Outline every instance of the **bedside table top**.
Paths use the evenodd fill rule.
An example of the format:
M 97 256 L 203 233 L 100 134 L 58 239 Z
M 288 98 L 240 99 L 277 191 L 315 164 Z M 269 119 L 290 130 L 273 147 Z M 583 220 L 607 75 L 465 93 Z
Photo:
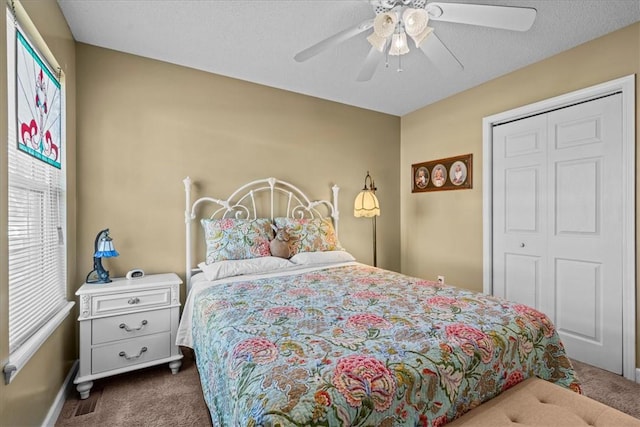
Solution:
M 122 278 L 113 278 L 111 283 L 85 283 L 76 291 L 75 295 L 108 293 L 120 291 L 125 291 L 135 289 L 141 289 L 166 285 L 182 284 L 183 282 L 176 273 L 166 273 L 162 274 L 156 274 L 146 275 L 141 278 L 130 279 Z

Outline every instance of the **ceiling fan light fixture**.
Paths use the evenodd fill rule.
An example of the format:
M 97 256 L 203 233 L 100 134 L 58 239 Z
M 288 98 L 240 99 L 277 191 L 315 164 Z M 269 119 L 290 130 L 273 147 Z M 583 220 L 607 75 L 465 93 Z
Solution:
M 377 15 L 374 20 L 373 28 L 375 34 L 382 38 L 387 38 L 391 36 L 394 32 L 396 28 L 399 19 L 395 12 L 386 12 Z
M 407 34 L 412 35 L 410 36 L 416 35 L 422 32 L 427 28 L 428 22 L 428 14 L 426 10 L 422 9 L 407 8 L 404 12 L 402 18 Z
M 301 62 L 367 31 L 372 30 L 367 39 L 371 46 L 357 80 L 366 81 L 371 79 L 379 62 L 385 57 L 388 66 L 389 56 L 397 56 L 398 71 L 402 70 L 402 55 L 409 53 L 407 36 L 411 37 L 419 51 L 425 55 L 444 73 L 460 71 L 464 69 L 463 65 L 439 38 L 433 28 L 428 27 L 428 21 L 438 21 L 517 31 L 528 31 L 536 19 L 536 9 L 530 7 L 510 6 L 498 6 L 468 3 L 474 0 L 457 0 L 464 3 L 448 0 L 443 3 L 433 0 L 368 0 L 376 16 L 368 19 L 354 26 L 345 29 L 305 49 L 294 56 L 295 61 Z
M 406 33 L 414 40 L 416 47 L 420 47 L 427 37 L 434 30 L 428 26 L 428 21 L 429 19 L 427 11 L 423 9 L 408 8 L 404 11 L 402 19 L 403 21 Z
M 377 33 L 373 32 L 372 34 L 367 37 L 367 41 L 376 49 L 381 52 L 383 52 L 386 45 L 388 39 L 383 37 L 380 37 Z
M 417 35 L 413 35 L 409 34 L 414 41 L 417 48 L 420 48 L 429 35 L 433 32 L 433 28 L 429 27 L 428 26 L 425 30 Z
M 373 27 L 373 33 L 367 37 L 367 41 L 375 48 L 382 53 L 387 43 L 388 38 L 394 33 L 398 22 L 398 15 L 394 12 L 387 12 L 385 13 L 381 13 L 375 17 Z
M 392 39 L 391 44 L 389 50 L 389 55 L 396 56 L 403 55 L 409 52 L 406 34 L 405 32 L 401 32 L 392 34 Z

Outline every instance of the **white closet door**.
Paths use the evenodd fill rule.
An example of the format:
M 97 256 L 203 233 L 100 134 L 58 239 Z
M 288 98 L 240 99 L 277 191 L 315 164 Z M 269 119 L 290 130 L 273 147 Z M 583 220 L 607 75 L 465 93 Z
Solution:
M 493 225 L 494 274 L 493 283 L 494 294 L 540 309 L 543 281 L 547 274 L 545 253 L 546 249 L 547 209 L 547 121 L 545 116 L 536 116 L 526 120 L 522 120 L 494 128 L 493 151 L 494 172 Z
M 622 147 L 621 94 L 607 97 L 499 126 L 494 128 L 494 294 L 535 307 L 548 315 L 554 322 L 570 357 L 618 373 L 622 373 Z

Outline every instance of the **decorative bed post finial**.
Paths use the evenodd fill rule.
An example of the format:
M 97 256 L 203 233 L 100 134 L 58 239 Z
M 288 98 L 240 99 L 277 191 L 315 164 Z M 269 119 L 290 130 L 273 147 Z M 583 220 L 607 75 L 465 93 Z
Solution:
M 190 211 L 191 209 L 191 183 L 192 183 L 191 179 L 188 175 L 183 181 L 185 193 L 185 223 L 189 223 L 193 219 Z

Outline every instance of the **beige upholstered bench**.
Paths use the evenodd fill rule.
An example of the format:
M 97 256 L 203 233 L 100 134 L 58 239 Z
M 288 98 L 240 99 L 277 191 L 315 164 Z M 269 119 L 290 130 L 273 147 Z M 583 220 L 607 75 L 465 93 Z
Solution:
M 516 424 L 525 426 L 564 427 L 583 426 L 640 427 L 640 420 L 619 411 L 587 397 L 551 383 L 537 378 L 530 378 L 515 386 L 496 397 L 475 408 L 447 425 L 447 427 L 473 426 L 478 427 L 489 427 L 512 426 Z M 630 396 L 630 398 L 640 398 L 639 396 Z

